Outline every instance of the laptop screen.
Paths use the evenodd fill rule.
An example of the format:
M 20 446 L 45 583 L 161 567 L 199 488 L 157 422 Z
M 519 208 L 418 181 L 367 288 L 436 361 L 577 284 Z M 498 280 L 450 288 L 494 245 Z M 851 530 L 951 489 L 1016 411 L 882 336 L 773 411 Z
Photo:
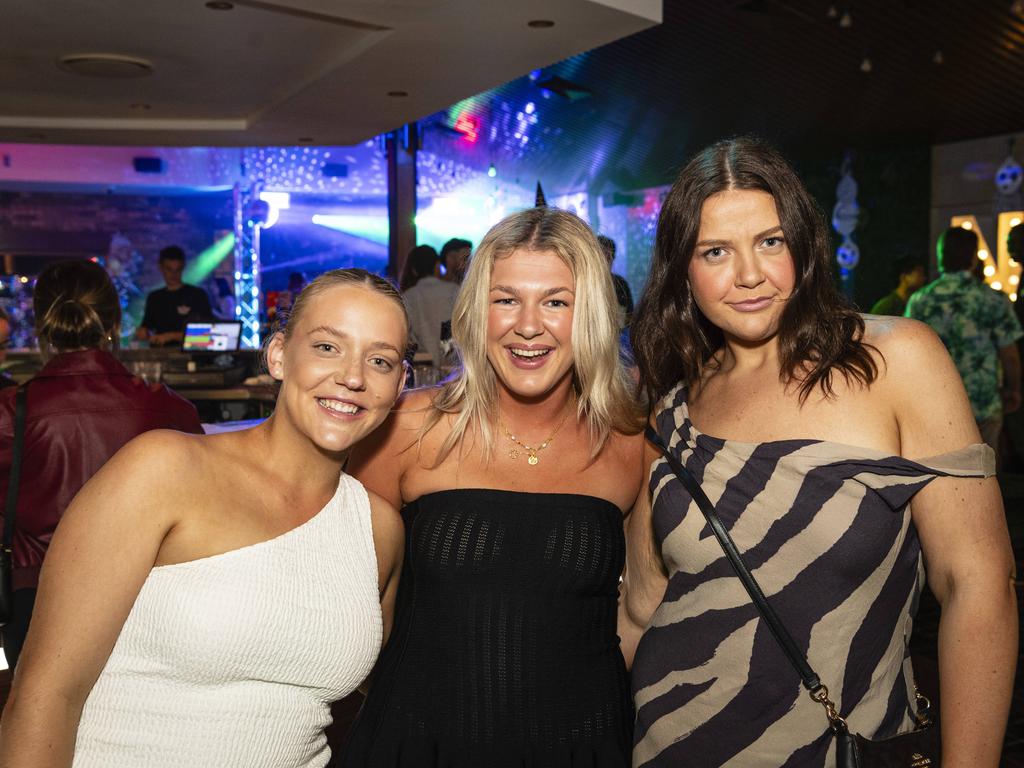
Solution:
M 224 321 L 220 322 L 187 323 L 185 330 L 181 349 L 186 352 L 232 352 L 238 350 L 241 332 L 241 321 Z

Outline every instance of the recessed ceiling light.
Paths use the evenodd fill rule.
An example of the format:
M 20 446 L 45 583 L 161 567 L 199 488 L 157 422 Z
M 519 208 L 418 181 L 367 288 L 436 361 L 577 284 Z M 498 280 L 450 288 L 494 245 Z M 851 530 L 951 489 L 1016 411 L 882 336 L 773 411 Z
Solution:
M 539 29 L 544 28 L 550 28 L 554 26 L 555 22 L 551 20 L 541 19 L 535 19 L 527 22 L 527 26 L 531 28 Z
M 152 64 L 148 60 L 115 54 L 72 54 L 60 58 L 57 62 L 57 67 L 66 72 L 87 77 L 124 79 L 145 77 L 151 75 L 153 70 Z
M 387 95 L 391 97 L 406 97 L 410 94 L 406 91 L 402 90 L 393 90 L 387 92 Z
M 208 9 L 219 11 L 225 11 L 232 10 L 234 6 L 233 2 L 228 2 L 224 0 L 211 0 L 205 4 Z

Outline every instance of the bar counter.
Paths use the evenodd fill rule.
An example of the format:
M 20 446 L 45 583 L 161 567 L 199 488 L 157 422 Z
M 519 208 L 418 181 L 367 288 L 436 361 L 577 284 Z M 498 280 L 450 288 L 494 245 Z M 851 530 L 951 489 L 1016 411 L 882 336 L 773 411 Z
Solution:
M 211 355 L 203 357 L 181 352 L 178 348 L 119 349 L 114 355 L 133 373 L 147 380 L 163 383 L 178 394 L 194 403 L 199 411 L 203 422 L 215 422 L 253 418 L 264 418 L 272 411 L 276 396 L 276 386 L 265 383 L 245 385 L 244 381 L 258 375 L 260 364 L 259 350 L 242 350 L 220 358 Z M 33 377 L 42 366 L 42 359 L 37 350 L 10 350 L 2 369 L 21 385 Z M 195 384 L 184 384 L 180 382 L 192 379 Z M 217 378 L 223 378 L 224 384 L 215 383 Z M 190 372 L 189 362 L 194 364 Z

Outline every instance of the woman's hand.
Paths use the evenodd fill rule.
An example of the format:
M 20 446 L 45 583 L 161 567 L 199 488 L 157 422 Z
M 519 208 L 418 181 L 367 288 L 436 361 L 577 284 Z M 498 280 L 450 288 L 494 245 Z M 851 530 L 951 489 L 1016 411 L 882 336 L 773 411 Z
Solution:
M 188 473 L 188 459 L 182 445 L 192 438 L 169 431 L 153 431 L 133 440 L 114 456 L 81 490 L 65 513 L 49 547 L 42 571 L 34 615 L 0 727 L 0 763 L 6 768 L 40 768 L 71 766 L 81 710 L 105 663 L 142 586 L 155 563 L 164 538 L 176 522 L 182 493 L 172 486 Z

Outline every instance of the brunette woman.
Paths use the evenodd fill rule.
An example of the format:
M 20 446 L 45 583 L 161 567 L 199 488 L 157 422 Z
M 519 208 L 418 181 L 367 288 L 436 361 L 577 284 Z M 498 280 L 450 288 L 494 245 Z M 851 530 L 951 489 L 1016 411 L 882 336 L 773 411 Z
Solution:
M 661 213 L 649 281 L 633 326 L 633 342 L 643 382 L 658 403 L 652 419 L 664 444 L 698 479 L 773 607 L 853 731 L 875 739 L 914 729 L 916 708 L 908 642 L 924 577 L 942 605 L 939 641 L 943 766 L 997 766 L 1016 662 L 1017 619 L 1012 582 L 1013 562 L 991 452 L 980 440 L 960 378 L 941 342 L 927 327 L 914 321 L 859 316 L 843 303 L 833 285 L 826 223 L 793 170 L 774 149 L 755 139 L 737 139 L 714 144 L 691 160 L 670 190 Z M 800 680 L 754 607 L 704 518 L 665 460 L 652 448 L 651 505 L 641 504 L 631 519 L 626 605 L 635 630 L 647 627 L 636 651 L 632 682 L 637 712 L 635 766 L 832 766 L 836 756 L 824 709 L 802 692 Z

